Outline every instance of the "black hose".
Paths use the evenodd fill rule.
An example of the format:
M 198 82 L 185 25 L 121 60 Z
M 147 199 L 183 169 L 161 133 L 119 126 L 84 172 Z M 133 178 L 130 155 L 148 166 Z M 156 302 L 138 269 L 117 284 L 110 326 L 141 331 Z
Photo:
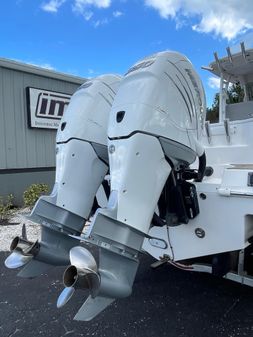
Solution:
M 206 158 L 205 151 L 199 158 L 199 163 L 198 174 L 198 178 L 194 181 L 198 182 L 201 182 L 202 181 L 205 174 L 206 164 Z

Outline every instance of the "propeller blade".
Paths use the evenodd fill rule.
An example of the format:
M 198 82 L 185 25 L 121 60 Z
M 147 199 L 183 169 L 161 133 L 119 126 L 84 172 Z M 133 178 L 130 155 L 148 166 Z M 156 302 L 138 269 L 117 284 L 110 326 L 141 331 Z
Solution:
M 6 258 L 5 262 L 4 262 L 6 267 L 10 269 L 15 269 L 23 266 L 27 264 L 33 257 L 32 255 L 23 255 L 22 252 L 18 251 L 14 251 Z
M 114 298 L 110 298 L 99 296 L 95 297 L 97 298 L 92 298 L 90 295 L 74 317 L 74 320 L 83 321 L 89 321 L 95 317 L 101 312 L 115 300 Z
M 78 269 L 85 269 L 90 270 L 96 273 L 97 273 L 98 267 L 97 269 L 97 264 L 92 254 L 85 248 L 80 246 L 75 246 L 77 247 L 72 248 L 69 253 L 70 259 L 71 264 L 75 266 Z
M 86 277 L 89 283 L 90 287 L 89 286 L 90 293 L 93 298 L 96 297 L 99 291 L 100 285 L 100 277 L 98 273 L 88 273 L 87 272 Z
M 25 222 L 22 227 L 22 235 L 21 235 L 23 239 L 28 240 L 27 236 L 27 232 Z
M 62 307 L 70 300 L 73 295 L 75 291 L 75 288 L 73 287 L 66 287 L 66 289 L 65 287 L 59 296 L 57 302 L 57 308 L 61 308 Z

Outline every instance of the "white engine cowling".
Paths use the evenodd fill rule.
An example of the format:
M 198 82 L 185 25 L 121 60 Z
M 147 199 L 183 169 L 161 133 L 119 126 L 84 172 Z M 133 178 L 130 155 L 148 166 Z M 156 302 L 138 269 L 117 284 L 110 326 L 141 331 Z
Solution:
M 200 79 L 189 60 L 184 56 L 176 52 L 161 52 L 140 61 L 130 68 L 122 81 L 116 97 L 114 101 L 110 118 L 108 133 L 110 139 L 116 138 L 129 137 L 134 133 L 141 132 L 156 136 L 165 138 L 186 146 L 195 152 L 198 152 L 196 141 L 200 136 L 201 131 L 205 118 L 205 111 L 206 107 L 204 90 Z M 123 120 L 118 121 L 124 112 Z
M 205 117 L 205 96 L 200 79 L 187 58 L 177 52 L 162 52 L 139 61 L 129 70 L 122 81 L 113 104 L 108 127 L 110 168 L 111 176 L 111 202 L 117 209 L 117 220 L 118 220 L 146 233 L 148 229 L 160 194 L 171 169 L 171 163 L 176 166 L 182 163 L 187 166 L 195 161 L 196 157 L 203 155 L 203 150 L 198 141 Z
M 108 170 L 107 137 L 107 129 L 110 110 L 120 81 L 120 77 L 115 75 L 104 75 L 86 82 L 76 91 L 72 97 L 69 105 L 61 121 L 61 124 L 58 130 L 56 140 L 57 145 L 56 158 L 56 191 L 57 189 L 56 205 L 65 209 L 86 219 L 89 217 L 94 198 L 101 183 Z

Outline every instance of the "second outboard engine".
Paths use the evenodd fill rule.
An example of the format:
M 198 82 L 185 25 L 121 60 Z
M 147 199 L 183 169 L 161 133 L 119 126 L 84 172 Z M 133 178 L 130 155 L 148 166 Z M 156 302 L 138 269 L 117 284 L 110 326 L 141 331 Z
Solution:
M 86 82 L 74 93 L 61 121 L 56 138 L 56 175 L 55 184 L 51 195 L 40 197 L 31 213 L 30 219 L 41 225 L 41 240 L 34 243 L 30 242 L 25 238 L 16 237 L 11 244 L 11 255 L 6 259 L 5 264 L 8 268 L 24 267 L 18 275 L 22 277 L 36 277 L 51 265 L 69 265 L 69 250 L 78 243 L 68 234 L 80 235 L 86 221 L 90 216 L 96 194 L 108 171 L 107 134 L 108 119 L 114 98 L 120 82 L 120 77 L 115 75 L 104 75 Z
M 107 208 L 97 210 L 89 235 L 90 242 L 100 247 L 99 266 L 91 255 L 84 247 L 76 247 L 70 250 L 71 265 L 64 274 L 64 283 L 66 287 L 58 301 L 58 306 L 64 305 L 71 296 L 75 288 L 86 288 L 90 289 L 90 295 L 74 318 L 78 320 L 90 320 L 117 298 L 125 297 L 130 295 L 138 266 L 138 255 L 149 230 L 156 206 L 169 176 L 185 170 L 188 176 L 196 174 L 196 179 L 201 179 L 202 173 L 188 171 L 189 166 L 198 156 L 200 160 L 200 171 L 203 170 L 204 152 L 198 141 L 205 116 L 205 100 L 203 88 L 200 79 L 187 58 L 177 52 L 162 52 L 146 58 L 135 64 L 127 73 L 121 83 L 113 104 L 109 122 L 108 133 L 109 140 L 108 145 L 111 181 L 111 191 Z

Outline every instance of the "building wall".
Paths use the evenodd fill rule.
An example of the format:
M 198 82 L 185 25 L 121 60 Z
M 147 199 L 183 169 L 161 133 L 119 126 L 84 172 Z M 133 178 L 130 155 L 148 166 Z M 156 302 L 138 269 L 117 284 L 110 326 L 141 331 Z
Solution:
M 35 170 L 18 170 L 9 172 L 5 171 L 0 174 L 0 183 L 1 191 L 0 195 L 5 197 L 13 193 L 14 197 L 13 203 L 17 206 L 23 206 L 23 192 L 32 184 L 41 183 L 46 184 L 52 189 L 54 183 L 55 177 L 55 168 L 48 169 L 41 170 L 43 169 Z
M 73 93 L 79 85 L 57 80 L 43 77 L 0 67 L 0 158 L 0 169 L 32 168 L 45 167 L 50 167 L 55 166 L 55 149 L 54 147 L 56 132 L 55 130 L 40 129 L 28 129 L 28 120 L 26 96 L 25 88 L 28 86 L 57 91 L 69 94 Z
M 32 129 L 28 127 L 28 118 L 26 96 L 26 87 L 33 87 L 38 88 L 71 94 L 76 90 L 79 84 L 72 83 L 62 80 L 50 78 L 3 67 L 0 66 L 0 196 L 5 196 L 12 192 L 15 196 L 15 204 L 21 204 L 23 189 L 27 188 L 31 183 L 35 182 L 49 183 L 51 186 L 54 179 L 55 155 L 55 144 L 56 130 L 38 129 Z

